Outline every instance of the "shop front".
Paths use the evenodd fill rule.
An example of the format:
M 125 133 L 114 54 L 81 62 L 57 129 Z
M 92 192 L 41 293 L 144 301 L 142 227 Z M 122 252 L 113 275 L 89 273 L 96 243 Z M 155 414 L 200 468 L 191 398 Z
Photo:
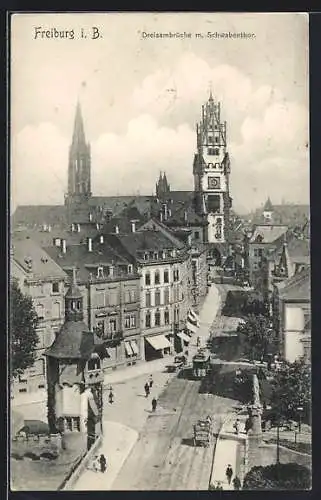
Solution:
M 145 357 L 145 361 L 149 361 L 162 358 L 171 354 L 172 352 L 172 344 L 169 339 L 170 335 L 159 334 L 154 336 L 145 337 L 144 341 Z
M 181 347 L 180 352 L 185 352 L 188 348 L 189 345 L 191 341 L 191 337 L 184 331 L 181 331 L 177 333 L 177 337 L 180 339 Z
M 134 339 L 126 338 L 124 342 L 125 353 L 127 364 L 127 366 L 135 365 L 136 363 L 140 358 L 138 339 L 132 338 Z

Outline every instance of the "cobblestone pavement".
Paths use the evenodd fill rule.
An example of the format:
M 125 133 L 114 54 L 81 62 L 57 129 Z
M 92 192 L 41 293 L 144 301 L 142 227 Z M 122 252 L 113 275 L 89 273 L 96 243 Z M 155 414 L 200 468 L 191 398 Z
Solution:
M 215 440 L 214 435 L 210 447 L 193 447 L 193 425 L 200 418 L 205 418 L 209 413 L 214 420 L 213 429 L 214 433 L 218 431 L 222 421 L 235 405 L 236 401 L 211 395 L 199 393 L 200 382 L 181 378 L 174 378 L 169 384 L 159 399 L 159 405 L 155 413 L 150 414 L 138 440 L 112 486 L 111 490 L 207 490 L 210 478 Z

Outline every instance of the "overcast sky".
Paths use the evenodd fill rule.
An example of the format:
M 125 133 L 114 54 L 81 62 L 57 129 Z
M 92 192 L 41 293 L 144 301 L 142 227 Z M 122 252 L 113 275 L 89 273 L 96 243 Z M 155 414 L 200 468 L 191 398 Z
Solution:
M 192 165 L 196 146 L 195 123 L 200 119 L 201 105 L 207 99 L 211 84 L 214 97 L 222 101 L 222 114 L 227 121 L 228 147 L 231 158 L 231 193 L 236 211 L 244 212 L 261 205 L 269 194 L 273 203 L 289 202 L 304 203 L 309 202 L 308 111 L 308 20 L 306 14 L 89 14 L 16 14 L 12 18 L 11 84 L 12 208 L 19 204 L 62 204 L 67 185 L 68 149 L 70 144 L 77 98 L 81 101 L 87 139 L 92 147 L 92 189 L 94 195 L 148 194 L 154 191 L 159 171 L 164 170 L 173 189 L 193 189 Z M 208 31 L 250 32 L 256 35 L 251 39 L 195 39 L 196 32 L 206 35 Z M 44 29 L 75 30 L 75 39 L 35 39 L 35 27 Z M 192 39 L 142 39 L 141 32 L 192 32 Z M 91 26 L 99 27 L 101 39 L 90 39 Z M 85 40 L 79 37 L 81 28 L 89 35 Z

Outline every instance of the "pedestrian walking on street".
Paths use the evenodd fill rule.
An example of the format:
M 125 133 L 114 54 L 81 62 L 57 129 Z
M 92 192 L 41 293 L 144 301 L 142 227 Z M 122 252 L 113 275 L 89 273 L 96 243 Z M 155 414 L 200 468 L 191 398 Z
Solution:
M 231 483 L 231 482 L 233 474 L 233 470 L 230 464 L 228 464 L 226 471 L 226 475 L 228 482 L 229 486 Z
M 106 471 L 107 467 L 107 461 L 104 455 L 102 454 L 101 454 L 99 459 L 100 465 L 100 469 L 103 474 Z
M 215 489 L 218 490 L 223 490 L 223 489 L 222 485 L 220 481 L 219 480 Z
M 152 404 L 152 411 L 155 412 L 157 407 L 157 400 L 154 398 L 153 397 Z
M 148 383 L 146 381 L 145 387 L 144 385 L 145 393 L 145 397 L 148 397 L 150 393 L 150 387 Z
M 197 340 L 197 344 L 196 342 L 197 347 L 200 347 L 200 338 L 198 335 Z
M 235 433 L 238 435 L 240 431 L 240 421 L 241 420 L 237 419 L 234 424 L 233 426 L 235 430 Z
M 150 375 L 149 380 L 149 384 L 150 390 L 152 388 L 153 384 L 153 377 L 154 376 Z
M 110 390 L 109 395 L 109 403 L 112 404 L 113 404 L 114 400 L 114 397 L 113 392 L 114 391 Z
M 237 477 L 239 476 L 235 476 L 235 478 L 233 480 L 233 485 L 235 490 L 240 490 L 241 488 L 241 482 L 239 478 Z

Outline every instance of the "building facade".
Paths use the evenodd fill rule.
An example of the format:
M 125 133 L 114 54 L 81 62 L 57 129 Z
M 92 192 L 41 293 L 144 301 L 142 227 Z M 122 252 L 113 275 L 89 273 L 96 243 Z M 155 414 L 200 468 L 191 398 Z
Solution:
M 159 358 L 174 352 L 174 334 L 185 327 L 188 309 L 190 307 L 191 265 L 190 256 L 184 244 L 173 237 L 169 238 L 159 230 L 151 230 L 146 228 L 126 235 L 115 235 L 115 244 L 121 245 L 132 256 L 133 262 L 141 276 L 140 280 L 141 348 L 142 357 L 147 361 Z
M 64 305 L 65 283 L 68 277 L 65 273 L 43 249 L 30 239 L 18 240 L 12 239 L 11 248 L 10 277 L 17 280 L 22 293 L 31 297 L 38 319 L 37 333 L 39 340 L 36 355 L 36 363 L 15 380 L 12 386 L 13 396 L 24 393 L 34 392 L 40 389 L 44 389 L 46 385 L 45 359 L 43 355 L 46 348 L 51 345 L 64 320 Z
M 100 234 L 96 239 L 87 238 L 87 242 L 79 245 L 72 245 L 52 246 L 45 249 L 71 278 L 74 266 L 76 269 L 78 286 L 82 293 L 84 306 L 84 320 L 90 331 L 93 331 L 105 347 L 102 357 L 102 366 L 106 370 L 119 366 L 130 365 L 141 359 L 140 344 L 140 277 L 130 260 L 111 247 L 108 241 L 108 235 Z
M 302 357 L 309 363 L 311 359 L 311 298 L 310 269 L 306 268 L 289 278 L 274 285 L 273 300 L 273 322 L 275 330 L 278 334 L 280 352 L 286 361 L 293 362 Z

